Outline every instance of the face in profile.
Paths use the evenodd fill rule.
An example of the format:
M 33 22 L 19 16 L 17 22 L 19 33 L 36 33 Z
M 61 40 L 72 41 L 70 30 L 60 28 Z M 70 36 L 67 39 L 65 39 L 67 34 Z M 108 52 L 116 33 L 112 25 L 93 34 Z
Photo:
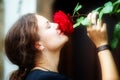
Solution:
M 36 16 L 38 23 L 39 28 L 38 33 L 40 35 L 40 39 L 39 44 L 42 45 L 42 49 L 43 47 L 48 49 L 49 50 L 56 50 L 60 48 L 62 48 L 62 47 L 68 40 L 68 35 L 67 37 L 64 33 L 63 34 L 59 28 L 58 30 L 58 24 L 54 23 L 51 22 L 44 17 L 39 15 L 36 15 Z

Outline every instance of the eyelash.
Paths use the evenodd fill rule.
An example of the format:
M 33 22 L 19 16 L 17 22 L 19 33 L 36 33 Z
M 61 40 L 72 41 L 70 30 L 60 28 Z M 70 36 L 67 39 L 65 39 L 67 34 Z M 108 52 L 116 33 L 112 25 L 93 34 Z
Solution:
M 47 28 L 51 28 L 50 22 L 49 24 L 48 22 Z

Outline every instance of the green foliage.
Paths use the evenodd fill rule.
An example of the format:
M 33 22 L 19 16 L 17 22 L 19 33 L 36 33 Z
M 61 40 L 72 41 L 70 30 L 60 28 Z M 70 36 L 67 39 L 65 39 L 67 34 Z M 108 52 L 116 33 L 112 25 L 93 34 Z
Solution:
M 75 24 L 73 25 L 74 27 L 75 28 L 80 25 L 80 24 L 84 19 L 84 17 L 81 17 L 77 19 Z
M 74 8 L 73 17 L 75 13 L 76 13 L 80 14 L 78 12 L 82 7 L 83 6 L 78 4 L 80 3 L 77 3 L 76 7 Z
M 104 14 L 113 15 L 120 15 L 120 0 L 113 0 L 115 1 L 110 1 L 106 2 L 103 6 L 99 7 L 94 10 L 92 10 L 92 12 L 96 12 L 100 14 L 98 14 L 99 19 L 103 19 L 102 18 Z M 110 43 L 110 46 L 113 48 L 111 49 L 115 49 L 117 45 L 120 38 L 120 20 L 115 26 L 114 28 L 113 39 Z M 78 26 L 82 25 L 86 26 L 89 25 L 89 19 L 88 21 L 87 17 L 81 16 L 76 19 L 76 23 L 74 24 L 74 28 L 78 27 Z M 83 6 L 78 4 L 80 3 L 78 3 L 75 8 L 73 13 L 73 17 L 76 13 L 77 16 L 79 14 L 80 16 L 79 11 L 82 7 Z
M 88 19 L 82 16 L 76 19 L 76 23 L 73 25 L 74 27 L 75 28 L 81 24 L 87 26 L 89 23 Z M 74 9 L 73 16 L 76 14 L 79 15 L 79 12 L 78 12 L 82 7 L 83 6 L 78 3 Z
M 120 22 L 119 22 L 115 25 L 113 35 L 113 39 L 112 39 L 110 44 L 112 49 L 115 49 L 117 47 L 120 37 Z
M 113 9 L 112 2 L 108 1 L 110 2 L 105 3 L 100 12 L 99 13 L 99 19 L 102 19 L 103 14 L 107 14 L 112 12 Z
M 120 0 L 116 0 L 118 1 L 112 2 L 110 1 L 104 4 L 104 6 L 96 8 L 96 9 L 91 12 L 98 12 L 99 14 L 99 19 L 102 19 L 102 17 L 104 14 L 108 14 L 113 15 L 111 14 L 119 15 L 120 11 Z M 80 16 L 79 19 L 80 17 L 80 21 L 79 23 L 77 20 L 76 24 L 77 22 L 80 24 L 78 25 L 75 24 L 74 26 L 76 27 L 82 24 L 83 25 L 89 24 L 89 21 L 87 20 L 86 19 L 84 16 Z M 79 11 L 82 7 L 83 6 L 78 3 L 75 8 L 73 13 L 73 17 L 76 13 L 77 16 L 79 13 Z M 82 23 L 82 22 L 86 22 L 87 23 Z M 82 17 L 83 17 L 85 18 L 82 18 L 82 21 L 81 18 Z M 87 21 L 84 21 L 85 20 Z

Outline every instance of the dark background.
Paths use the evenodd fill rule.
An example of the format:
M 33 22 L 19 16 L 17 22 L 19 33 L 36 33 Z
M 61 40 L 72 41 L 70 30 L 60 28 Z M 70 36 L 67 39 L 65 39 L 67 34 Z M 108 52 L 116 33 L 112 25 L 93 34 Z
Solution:
M 101 80 L 101 73 L 100 66 L 97 53 L 96 51 L 96 47 L 95 46 L 88 37 L 86 33 L 86 28 L 83 26 L 81 26 L 77 28 L 76 27 L 75 31 L 72 36 L 70 42 L 68 42 L 68 43 L 63 50 L 61 55 L 61 59 L 59 67 L 59 71 L 63 74 L 64 74 L 76 80 Z M 59 10 L 63 10 L 65 13 L 69 13 L 72 14 L 73 12 L 73 10 L 77 3 L 78 2 L 83 6 L 81 10 L 80 11 L 81 14 L 87 14 L 91 11 L 97 8 L 97 7 L 104 6 L 102 5 L 110 0 L 56 0 L 53 7 L 54 12 Z M 120 17 L 112 15 L 113 16 L 105 15 L 103 19 L 107 24 L 108 32 L 109 42 L 112 38 L 113 29 L 117 21 L 120 20 Z M 116 62 L 119 71 L 120 73 L 120 46 L 119 46 L 114 50 L 112 51 L 114 59 L 115 59 L 115 64 Z
M 62 10 L 66 12 L 67 13 L 72 13 L 73 10 L 77 3 L 79 2 L 83 7 L 80 11 L 82 13 L 87 13 L 96 8 L 97 7 L 103 6 L 104 3 L 110 1 L 108 0 L 55 0 L 55 2 L 53 6 L 53 7 L 55 11 L 58 10 Z

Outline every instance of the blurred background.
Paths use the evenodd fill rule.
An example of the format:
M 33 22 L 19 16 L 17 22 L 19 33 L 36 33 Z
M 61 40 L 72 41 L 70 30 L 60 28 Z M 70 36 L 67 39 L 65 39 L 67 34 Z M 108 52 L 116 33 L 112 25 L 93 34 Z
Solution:
M 0 0 L 0 79 L 3 79 L 3 54 L 2 56 L 3 50 L 3 31 L 4 33 L 3 28 L 3 5 L 2 0 Z
M 8 30 L 11 26 L 21 15 L 31 12 L 39 13 L 47 18 L 51 21 L 52 21 L 52 17 L 53 13 L 59 10 L 63 10 L 65 13 L 69 13 L 72 14 L 74 8 L 78 2 L 82 5 L 83 5 L 83 7 L 80 11 L 80 13 L 85 14 L 87 14 L 94 9 L 103 5 L 104 3 L 110 1 L 108 0 L 0 0 L 0 80 L 8 80 L 9 75 L 13 70 L 17 69 L 17 66 L 13 65 L 7 58 L 4 54 L 4 44 L 3 46 L 4 41 L 4 37 Z M 95 46 L 94 45 L 89 39 L 86 34 L 86 29 L 83 27 L 78 27 L 80 28 L 76 28 L 75 31 L 71 37 L 70 41 L 64 48 L 62 52 L 61 57 L 59 68 L 59 72 L 76 80 L 101 80 L 100 64 L 99 63 L 97 55 Z M 107 24 L 108 22 L 108 29 L 109 41 L 112 37 L 113 27 L 118 20 L 120 20 L 120 17 L 112 16 L 110 17 L 106 15 L 104 18 L 104 20 Z M 113 55 L 115 59 L 115 63 L 117 64 L 117 66 L 120 74 L 120 48 L 119 46 L 113 51 Z

